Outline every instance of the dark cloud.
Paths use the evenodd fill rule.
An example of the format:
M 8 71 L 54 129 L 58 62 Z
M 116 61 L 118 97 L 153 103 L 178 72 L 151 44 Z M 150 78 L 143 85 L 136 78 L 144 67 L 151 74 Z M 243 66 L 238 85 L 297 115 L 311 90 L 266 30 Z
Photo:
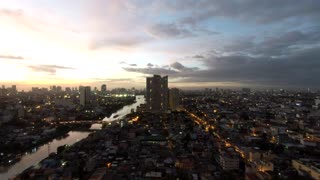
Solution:
M 301 30 L 291 31 L 280 33 L 275 33 L 269 36 L 265 36 L 258 41 L 258 38 L 254 36 L 242 37 L 235 40 L 230 43 L 224 47 L 224 51 L 226 52 L 256 55 L 263 56 L 275 56 L 288 55 L 293 52 L 302 48 L 309 47 L 317 46 L 320 40 L 320 28 L 306 31 Z
M 157 24 L 150 27 L 147 30 L 148 33 L 155 37 L 160 38 L 166 39 L 171 38 L 180 38 L 193 36 L 194 34 L 190 31 L 182 26 L 179 26 L 173 23 L 169 24 Z
M 129 72 L 133 72 L 145 74 L 156 74 L 165 75 L 174 76 L 174 75 L 179 73 L 178 71 L 170 69 L 164 68 L 133 68 L 123 67 L 123 69 Z
M 300 49 L 286 56 L 272 57 L 274 56 L 256 56 L 258 57 L 243 54 L 241 55 L 223 55 L 212 54 L 205 58 L 198 61 L 203 63 L 206 69 L 188 68 L 178 62 L 172 63 L 169 67 L 157 68 L 123 68 L 127 71 L 145 74 L 157 74 L 168 75 L 173 79 L 178 78 L 180 82 L 208 82 L 239 83 L 253 86 L 302 87 L 309 87 L 320 88 L 320 80 L 318 76 L 320 73 L 320 48 L 318 45 L 317 47 Z
M 186 77 L 183 81 L 190 82 L 235 82 L 249 84 L 256 86 L 265 86 L 300 87 L 314 87 L 319 88 L 320 83 L 320 79 L 316 77 L 320 74 L 320 47 L 301 50 L 289 56 L 275 58 L 269 57 L 252 57 L 244 55 L 214 56 L 212 56 L 202 61 L 207 66 L 208 70 L 201 70 L 193 72 L 181 73 L 179 77 Z
M 232 51 L 230 52 L 239 51 L 243 51 L 254 48 L 255 46 L 255 41 L 256 37 L 254 36 L 247 36 L 245 37 L 239 37 L 235 39 L 234 39 L 228 44 L 224 46 L 224 50 L 227 51 Z
M 173 63 L 169 66 L 177 70 L 182 71 L 191 71 L 198 70 L 198 68 L 196 67 L 192 67 L 190 68 L 185 66 L 178 62 L 175 62 Z
M 148 63 L 147 65 L 148 67 L 152 67 L 155 66 L 151 63 Z
M 136 64 L 129 64 L 123 61 L 122 61 L 118 64 L 131 66 L 133 67 L 138 65 Z
M 186 67 L 184 66 L 180 63 L 179 62 L 175 62 L 170 65 L 170 66 L 174 68 L 174 69 L 181 70 L 182 70 Z
M 279 22 L 284 20 L 296 18 L 298 22 L 298 20 L 307 20 L 316 22 L 320 16 L 319 7 L 320 9 L 320 1 L 314 0 L 306 0 L 302 1 L 298 0 L 284 0 L 280 1 L 276 0 L 268 0 L 258 1 L 254 0 L 236 1 L 205 0 L 197 1 L 189 1 L 181 0 L 174 3 L 167 3 L 165 7 L 172 9 L 172 11 L 181 9 L 181 6 L 185 7 L 183 11 L 187 11 L 193 15 L 185 17 L 181 19 L 181 23 L 194 25 L 202 21 L 204 21 L 214 17 L 219 17 L 236 19 L 241 20 L 247 22 L 252 22 L 260 24 Z
M 3 59 L 10 59 L 21 60 L 25 59 L 23 57 L 19 56 L 5 55 L 0 55 L 0 58 Z
M 258 48 L 253 48 L 252 52 L 256 54 L 273 55 L 279 55 L 286 54 L 293 48 L 300 48 L 303 46 L 315 45 L 315 44 L 319 43 L 320 39 L 320 29 L 316 30 L 318 31 L 305 32 L 297 31 L 292 31 L 286 32 L 280 35 L 271 37 L 266 37 L 263 42 L 262 42 L 256 46 Z
M 33 66 L 28 66 L 32 71 L 37 72 L 43 72 L 48 73 L 52 75 L 56 75 L 55 74 L 58 69 L 70 70 L 72 70 L 75 68 L 62 66 L 54 65 L 35 65 Z
M 178 77 L 181 73 L 182 72 L 191 72 L 196 71 L 199 69 L 195 67 L 187 67 L 178 62 L 175 62 L 169 65 L 165 65 L 161 67 L 157 66 L 154 67 L 150 66 L 146 67 L 148 68 L 132 68 L 124 67 L 123 69 L 130 72 L 133 72 L 145 74 L 155 74 L 168 75 L 174 77 Z
M 320 31 L 317 27 L 311 30 L 291 31 L 280 33 L 275 33 L 269 36 L 262 38 L 258 41 L 254 36 L 243 37 L 236 40 L 228 46 L 224 46 L 225 53 L 210 53 L 206 54 L 206 58 L 200 59 L 206 68 L 205 70 L 201 70 L 188 72 L 182 72 L 176 76 L 185 77 L 182 81 L 189 82 L 235 82 L 260 86 L 315 87 L 319 88 L 320 81 L 317 77 L 320 72 Z

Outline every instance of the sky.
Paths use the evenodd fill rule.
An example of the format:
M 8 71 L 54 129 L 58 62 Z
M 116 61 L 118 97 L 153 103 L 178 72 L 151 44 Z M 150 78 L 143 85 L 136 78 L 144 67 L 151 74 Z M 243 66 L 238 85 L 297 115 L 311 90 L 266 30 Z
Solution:
M 84 85 L 99 86 L 106 83 L 110 88 L 121 87 L 132 87 L 141 88 L 145 87 L 145 77 L 157 74 L 169 76 L 169 86 L 182 88 L 225 87 L 245 87 L 268 88 L 276 87 L 287 88 L 320 88 L 320 0 L 314 0 L 207 0 L 71 0 L 1 0 L 0 7 L 0 84 L 9 85 L 15 84 L 21 89 L 27 89 L 34 86 L 47 86 L 51 85 L 74 86 Z

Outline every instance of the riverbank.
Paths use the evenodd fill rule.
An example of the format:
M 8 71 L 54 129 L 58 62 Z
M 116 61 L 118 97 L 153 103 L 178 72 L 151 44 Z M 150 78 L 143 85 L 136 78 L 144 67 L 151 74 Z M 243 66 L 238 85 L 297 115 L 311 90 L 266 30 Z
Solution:
M 66 144 L 72 144 L 77 142 L 84 138 L 83 137 L 77 138 L 72 135 L 67 136 L 69 137 L 63 138 L 61 139 L 57 138 L 48 144 L 43 145 L 36 150 L 35 152 L 23 157 L 21 161 L 10 167 L 10 169 L 7 169 L 5 173 L 0 173 L 0 179 L 6 179 L 10 178 L 15 175 L 20 173 L 31 166 L 36 164 L 47 157 L 49 154 L 49 152 L 56 152 L 58 146 L 56 145 L 58 141 L 59 146 Z M 141 97 L 137 97 L 133 104 L 127 105 L 121 108 L 115 113 L 113 113 L 110 117 L 111 120 L 117 113 L 117 118 L 121 118 L 130 113 L 132 109 L 134 109 L 142 103 L 144 103 L 144 99 L 143 96 Z M 62 129 L 67 130 L 65 129 L 69 130 L 69 131 L 69 135 L 70 133 L 74 134 L 74 131 L 70 131 L 70 130 L 74 130 L 77 129 L 76 133 L 80 133 L 80 134 L 84 133 L 89 136 L 89 132 L 85 132 L 90 129 L 91 124 L 85 123 L 79 123 L 85 126 L 84 127 L 75 125 L 74 124 L 73 129 L 67 129 L 72 127 L 72 123 L 70 124 L 65 124 L 65 126 L 61 125 Z M 34 154 L 37 154 L 40 153 L 42 158 L 41 159 L 36 155 Z M 99 129 L 92 129 L 92 131 L 96 131 Z M 30 159 L 27 163 L 25 159 Z M 72 141 L 69 141 L 71 137 Z M 3 177 L 7 177 L 8 178 L 3 178 Z
M 64 137 L 68 132 L 73 131 L 91 131 L 90 128 L 93 123 L 72 123 L 62 124 L 57 121 L 52 121 L 50 122 L 30 122 L 31 127 L 22 128 L 23 123 L 21 122 L 4 124 L 1 128 L 5 129 L 0 132 L 0 136 L 4 137 L 7 135 L 11 135 L 7 138 L 3 138 L 4 143 L 0 143 L 0 166 L 4 167 L 11 166 L 19 161 L 23 154 L 32 152 L 38 147 L 51 141 L 56 138 Z M 109 117 L 114 113 L 120 110 L 124 107 L 136 103 L 135 99 L 128 98 L 120 101 L 115 105 L 114 101 L 112 106 L 106 106 L 104 112 L 97 115 L 86 113 L 85 112 L 86 116 L 78 115 L 76 119 L 88 120 L 92 120 L 94 117 L 98 121 L 102 119 L 101 116 L 106 115 L 105 117 Z M 0 170 L 1 173 L 1 167 Z
M 91 132 L 87 132 L 69 131 L 68 136 L 60 139 L 55 139 L 49 143 L 38 147 L 34 152 L 27 153 L 22 156 L 20 161 L 13 165 L 3 170 L 0 174 L 0 179 L 8 179 L 13 177 L 19 174 L 28 168 L 39 163 L 42 160 L 49 156 L 49 154 L 57 152 L 57 148 L 60 146 L 64 145 L 68 145 L 70 146 L 77 142 L 78 142 L 87 137 L 90 133 Z
M 30 143 L 26 143 L 20 144 L 16 143 L 9 145 L 0 145 L 1 152 L 0 159 L 0 166 L 4 167 L 9 166 L 11 166 L 16 163 L 20 160 L 22 155 L 33 152 L 33 151 L 39 147 L 52 141 L 55 139 L 63 138 L 64 137 L 71 131 L 89 131 L 91 124 L 74 124 L 70 125 L 58 125 L 50 132 L 44 135 L 37 135 L 40 137 L 34 137 L 33 141 L 27 141 Z M 5 157 L 4 154 L 8 154 Z

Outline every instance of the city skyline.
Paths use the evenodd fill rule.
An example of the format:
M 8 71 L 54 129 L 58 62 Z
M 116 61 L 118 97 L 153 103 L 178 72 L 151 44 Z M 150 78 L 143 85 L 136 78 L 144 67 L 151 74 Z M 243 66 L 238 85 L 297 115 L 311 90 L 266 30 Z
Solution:
M 210 0 L 192 1 L 179 0 L 175 1 L 131 1 L 115 0 L 105 1 L 101 0 L 59 1 L 40 1 L 30 0 L 21 2 L 16 0 L 5 1 L 0 4 L 0 82 L 6 86 L 17 85 L 17 89 L 30 90 L 32 86 L 47 87 L 54 84 L 66 87 L 72 87 L 81 85 L 99 87 L 103 84 L 107 84 L 108 88 L 123 87 L 129 88 L 134 87 L 141 88 L 145 87 L 145 78 L 156 74 L 169 76 L 170 87 L 185 88 L 221 87 L 234 88 L 249 87 L 260 88 L 314 88 L 319 89 L 320 81 L 317 77 L 320 72 L 320 43 L 320 27 L 317 25 L 320 17 L 320 2 L 315 0 L 297 1 L 266 1 L 262 2 L 250 1 L 214 1 Z

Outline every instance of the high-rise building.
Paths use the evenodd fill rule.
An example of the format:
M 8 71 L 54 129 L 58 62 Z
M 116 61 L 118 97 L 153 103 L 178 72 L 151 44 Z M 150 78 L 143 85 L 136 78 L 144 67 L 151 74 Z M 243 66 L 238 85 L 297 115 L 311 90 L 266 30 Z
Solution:
M 179 89 L 175 88 L 173 88 L 169 90 L 169 108 L 172 110 L 178 110 L 178 109 L 180 105 L 180 94 Z
M 18 92 L 17 91 L 16 85 L 12 85 L 12 92 L 14 93 Z
M 146 82 L 147 90 L 146 94 L 146 98 L 147 110 L 153 112 L 159 112 L 166 111 L 168 108 L 168 76 L 161 77 L 160 75 L 155 75 L 152 77 L 147 77 Z
M 66 87 L 65 90 L 66 93 L 71 93 L 72 91 L 70 87 Z
M 91 87 L 89 86 L 80 86 L 79 91 L 80 89 L 80 105 L 86 106 L 87 105 L 90 103 Z
M 97 93 L 98 92 L 98 88 L 96 87 L 94 87 L 94 92 Z
M 106 84 L 102 84 L 101 89 L 101 90 L 102 93 L 106 93 L 107 89 L 107 88 Z
M 62 92 L 62 87 L 61 86 L 57 86 L 56 88 L 56 92 Z

